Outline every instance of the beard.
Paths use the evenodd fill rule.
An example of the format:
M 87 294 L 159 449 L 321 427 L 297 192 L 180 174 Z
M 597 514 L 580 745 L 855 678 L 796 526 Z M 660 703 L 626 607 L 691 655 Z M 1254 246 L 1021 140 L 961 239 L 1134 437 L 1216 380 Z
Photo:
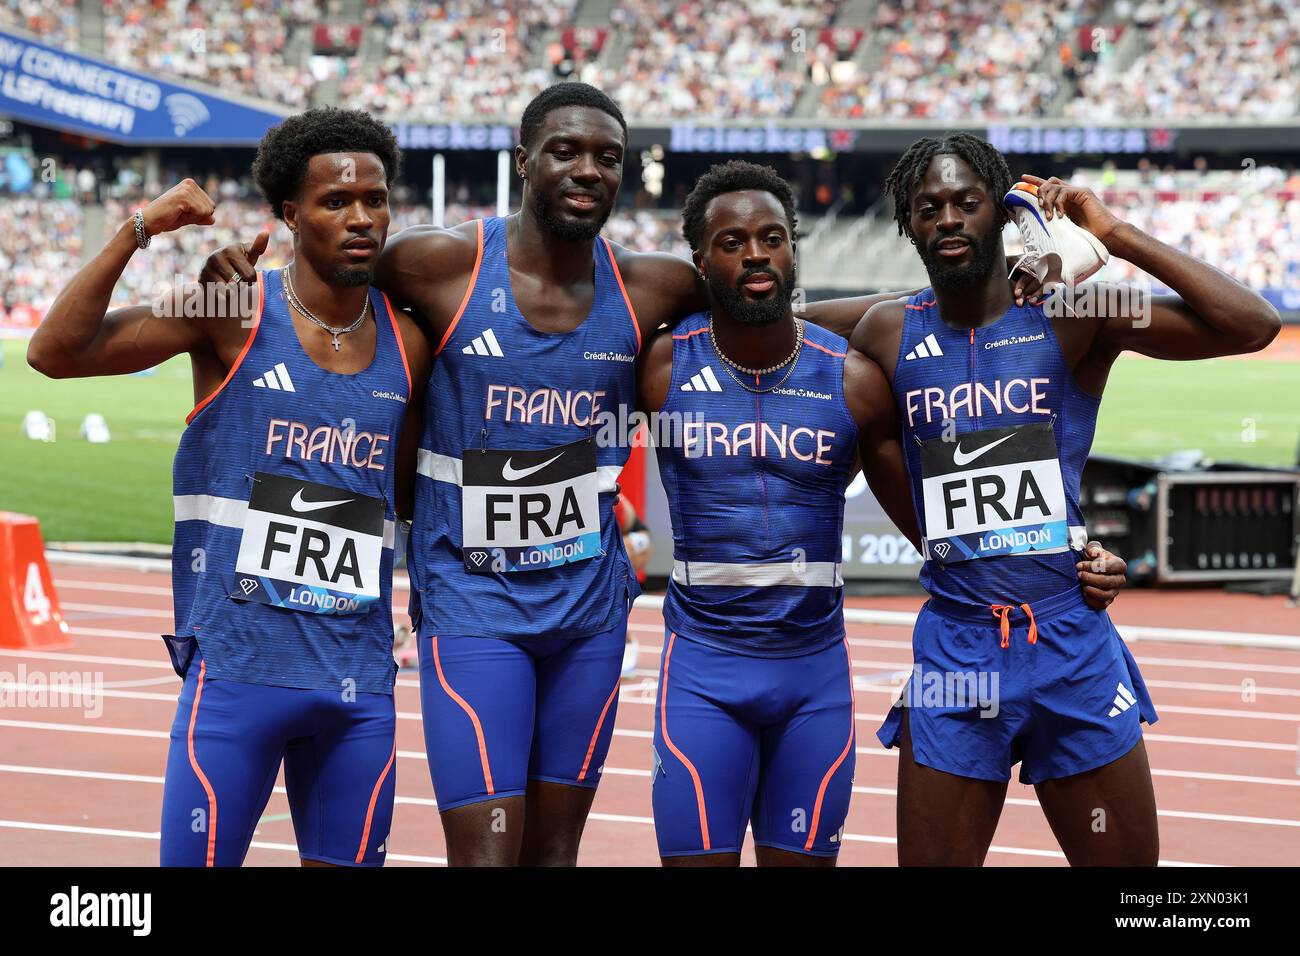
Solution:
M 745 271 L 735 285 L 728 284 L 711 273 L 707 281 L 708 287 L 714 299 L 727 314 L 742 324 L 757 326 L 764 326 L 774 324 L 791 313 L 791 306 L 797 271 L 793 265 L 790 272 L 786 277 L 779 276 L 776 271 L 768 268 L 756 268 Z M 746 299 L 740 287 L 755 275 L 769 275 L 775 280 L 775 287 L 771 295 L 763 300 Z
M 558 239 L 571 242 L 590 241 L 597 237 L 612 212 L 612 203 L 598 221 L 591 221 L 561 218 L 553 214 L 546 197 L 539 189 L 535 199 L 535 212 L 546 230 Z
M 918 245 L 918 252 L 926 268 L 932 287 L 938 289 L 959 289 L 972 287 L 986 281 L 992 272 L 994 265 L 1003 259 L 998 240 L 1002 230 L 999 224 L 979 239 L 968 233 L 957 233 L 937 237 L 933 243 L 951 238 L 962 238 L 970 244 L 972 255 L 968 261 L 953 263 L 938 255 L 937 248 L 932 244 L 929 248 Z
M 335 269 L 333 276 L 334 283 L 346 287 L 355 287 L 369 285 L 373 283 L 374 269 L 366 266 L 356 267 L 339 267 Z

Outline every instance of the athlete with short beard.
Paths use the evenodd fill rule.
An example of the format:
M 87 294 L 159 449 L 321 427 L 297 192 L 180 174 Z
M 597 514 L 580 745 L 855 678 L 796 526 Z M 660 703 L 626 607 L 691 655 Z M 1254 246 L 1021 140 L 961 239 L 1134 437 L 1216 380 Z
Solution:
M 107 311 L 112 293 L 129 259 L 159 234 L 213 222 L 214 203 L 189 179 L 143 207 L 65 287 L 30 342 L 27 359 L 36 370 L 55 378 L 126 374 L 188 353 L 196 403 L 179 442 L 174 469 L 175 530 L 172 567 L 176 634 L 164 638 L 183 685 L 171 733 L 163 802 L 160 861 L 167 866 L 241 865 L 282 764 L 303 865 L 383 865 L 395 791 L 395 725 L 390 586 L 397 501 L 411 492 L 399 484 L 399 455 L 413 459 L 417 432 L 402 438 L 408 405 L 418 410 L 430 360 L 423 333 L 370 284 L 389 225 L 388 192 L 401 167 L 393 132 L 364 113 L 326 109 L 291 117 L 265 134 L 253 167 L 255 181 L 274 213 L 293 233 L 294 262 L 277 272 L 223 272 L 221 297 L 196 312 L 184 290 L 168 301 Z M 250 309 L 234 280 L 256 283 Z M 254 260 L 267 244 L 263 235 L 249 251 Z
M 904 301 L 874 305 L 851 336 L 851 345 L 884 369 L 899 411 L 912 496 L 924 536 L 921 579 L 931 596 L 917 620 L 913 641 L 916 666 L 924 672 L 999 674 L 1000 712 L 990 719 L 976 702 L 930 701 L 912 682 L 878 734 L 886 746 L 899 746 L 898 850 L 900 864 L 982 864 L 994 834 L 1013 764 L 1021 763 L 1020 780 L 1034 785 L 1047 819 L 1071 864 L 1155 866 L 1158 858 L 1157 814 L 1140 723 L 1157 719 L 1136 664 L 1106 614 L 1083 606 L 1073 580 L 1084 532 L 1079 500 L 1080 476 L 1091 445 L 1102 391 L 1114 360 L 1125 349 L 1158 358 L 1192 359 L 1254 351 L 1267 345 L 1281 327 L 1277 313 L 1265 300 L 1215 268 L 1165 245 L 1114 216 L 1090 190 L 1026 175 L 1016 189 L 1002 154 L 970 133 L 918 140 L 902 157 L 887 180 L 900 232 L 916 244 L 932 286 Z M 1129 260 L 1178 294 L 1150 298 L 1145 313 L 1106 311 L 1132 297 L 1096 295 L 1101 310 L 1060 319 L 1036 305 L 1016 305 L 1003 277 L 1001 231 L 1012 209 L 1028 210 L 1022 229 L 1043 230 L 1059 249 L 1071 244 L 1070 230 L 1052 229 L 1066 215 L 1110 252 Z M 1095 827 L 1097 809 L 1106 810 L 1106 827 Z

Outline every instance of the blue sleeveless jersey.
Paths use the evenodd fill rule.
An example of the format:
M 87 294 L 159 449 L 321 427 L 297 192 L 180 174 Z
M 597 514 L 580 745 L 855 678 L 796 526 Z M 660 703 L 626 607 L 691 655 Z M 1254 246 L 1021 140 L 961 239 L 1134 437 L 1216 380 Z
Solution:
M 594 298 L 588 317 L 570 333 L 539 332 L 522 314 L 512 293 L 507 255 L 505 217 L 479 221 L 479 258 L 461 309 L 438 347 L 428 390 L 417 477 L 415 519 L 408 550 L 408 566 L 413 582 L 411 613 L 419 633 L 494 637 L 509 639 L 587 637 L 615 627 L 639 590 L 612 513 L 617 479 L 628 457 L 627 427 L 635 408 L 634 365 L 641 337 L 608 241 L 594 243 Z M 478 548 L 480 533 L 573 529 L 571 501 L 555 489 L 572 489 L 577 471 L 585 471 L 580 533 L 562 547 Z M 564 471 L 575 450 L 586 466 Z M 520 498 L 531 489 L 533 504 Z M 466 531 L 477 536 L 468 545 Z
M 391 694 L 393 685 L 391 588 L 396 448 L 411 390 L 409 371 L 389 302 L 377 289 L 369 290 L 377 332 L 374 360 L 364 371 L 349 375 L 324 371 L 306 354 L 296 335 L 278 270 L 258 273 L 260 304 L 255 328 L 221 388 L 191 411 L 175 457 L 173 485 L 176 519 L 172 564 L 176 635 L 196 636 L 209 676 L 257 684 Z
M 837 335 L 809 323 L 795 369 L 781 387 L 760 395 L 738 385 L 712 346 L 707 312 L 690 316 L 673 330 L 672 380 L 664 410 L 666 426 L 656 433 L 658 462 L 672 518 L 675 560 L 663 611 L 668 627 L 702 643 L 759 656 L 792 656 L 816 651 L 844 637 L 841 548 L 845 490 L 853 474 L 858 429 L 843 399 L 843 367 L 848 343 Z M 769 388 L 787 372 L 780 370 L 745 384 Z
M 1041 307 L 1013 307 L 993 325 L 973 330 L 948 327 L 941 319 L 932 288 L 908 299 L 893 385 L 904 434 L 904 449 L 924 541 L 921 583 L 931 595 L 969 604 L 1030 603 L 1078 587 L 1075 563 L 1087 537 L 1078 500 L 1080 479 L 1092 442 L 1100 400 L 1079 388 L 1062 354 L 1051 323 Z

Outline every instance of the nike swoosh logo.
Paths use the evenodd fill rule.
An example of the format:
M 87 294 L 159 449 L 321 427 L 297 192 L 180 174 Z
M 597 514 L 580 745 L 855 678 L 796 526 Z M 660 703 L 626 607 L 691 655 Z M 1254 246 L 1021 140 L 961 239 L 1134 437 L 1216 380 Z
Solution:
M 311 512 L 348 503 L 355 499 L 347 499 L 331 501 L 308 502 L 303 499 L 302 494 L 302 489 L 299 489 L 291 501 L 291 506 L 295 511 L 302 512 Z
M 1013 433 L 979 448 L 969 453 L 963 453 L 959 443 L 953 454 L 953 460 L 956 465 L 963 466 L 978 458 L 991 449 L 1013 437 L 1015 433 Z
M 538 465 L 518 470 L 514 469 L 511 464 L 512 459 L 508 459 L 503 468 L 503 478 L 507 481 L 516 481 L 529 476 L 541 470 L 562 456 L 563 451 L 549 460 Z

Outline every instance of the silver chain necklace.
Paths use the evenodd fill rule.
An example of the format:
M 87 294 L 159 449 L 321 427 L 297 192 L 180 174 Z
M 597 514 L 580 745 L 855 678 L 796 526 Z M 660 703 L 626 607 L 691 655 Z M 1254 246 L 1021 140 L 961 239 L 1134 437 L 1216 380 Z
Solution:
M 366 317 L 369 304 L 369 295 L 364 302 L 360 316 L 349 326 L 342 328 L 335 328 L 322 321 L 306 308 L 296 294 L 291 280 L 289 266 L 282 268 L 282 277 L 287 297 L 292 307 L 296 309 L 312 322 L 329 333 L 333 336 L 333 347 L 336 352 L 340 350 L 339 336 L 345 334 L 356 331 L 362 324 Z
M 797 364 L 804 338 L 804 323 L 800 318 L 794 318 L 796 342 L 791 353 L 780 363 L 765 369 L 751 369 L 740 365 L 728 357 L 720 348 L 715 335 L 713 318 L 710 312 L 709 317 L 709 331 L 711 342 L 715 351 L 723 363 L 724 368 L 735 382 L 747 391 L 757 394 L 769 393 L 782 386 L 794 372 Z M 774 372 L 787 365 L 789 366 L 784 376 L 770 387 L 760 388 L 747 384 L 736 373 L 737 371 L 757 377 Z

